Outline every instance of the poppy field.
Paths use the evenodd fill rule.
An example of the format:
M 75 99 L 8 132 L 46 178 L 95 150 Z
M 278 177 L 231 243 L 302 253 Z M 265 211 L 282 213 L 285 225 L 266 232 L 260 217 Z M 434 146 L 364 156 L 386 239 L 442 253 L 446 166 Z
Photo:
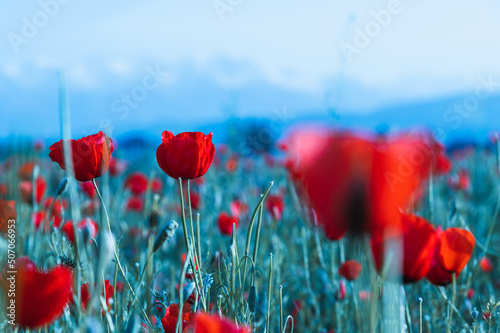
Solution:
M 100 132 L 82 137 L 51 142 L 23 140 L 6 145 L 0 156 L 0 241 L 1 293 L 0 330 L 10 332 L 196 332 L 203 333 L 242 332 L 496 332 L 500 327 L 498 294 L 500 279 L 496 265 L 500 251 L 498 229 L 500 206 L 500 140 L 496 133 L 485 139 L 486 145 L 447 147 L 425 130 L 380 133 L 348 129 L 299 126 L 277 140 L 269 151 L 255 151 L 245 155 L 229 142 L 213 144 L 212 133 L 163 131 L 155 145 L 131 154 L 118 140 Z

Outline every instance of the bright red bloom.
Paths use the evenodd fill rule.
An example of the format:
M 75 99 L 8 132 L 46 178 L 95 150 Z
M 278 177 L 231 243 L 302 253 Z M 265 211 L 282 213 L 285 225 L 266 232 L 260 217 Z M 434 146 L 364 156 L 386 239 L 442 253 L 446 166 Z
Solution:
M 0 234 L 8 232 L 9 220 L 16 220 L 17 216 L 16 207 L 16 202 L 14 201 L 8 201 L 0 199 Z
M 32 219 L 36 229 L 40 228 L 41 225 L 43 225 L 43 230 L 45 231 L 49 231 L 50 222 L 47 218 L 47 212 L 43 210 L 41 210 L 34 213 L 32 215 Z M 53 223 L 53 227 L 58 228 L 60 225 L 62 221 L 62 215 L 56 214 L 51 214 L 51 218 Z
M 375 265 L 379 274 L 384 267 L 384 257 L 388 260 L 387 265 L 387 278 L 392 279 L 400 279 L 405 283 L 410 283 L 418 281 L 427 275 L 430 269 L 437 240 L 437 236 L 434 227 L 423 218 L 409 214 L 401 214 L 402 222 L 402 234 L 390 235 L 386 237 L 377 236 L 372 237 L 371 244 Z
M 19 189 L 22 197 L 25 202 L 31 204 L 33 203 L 33 181 L 22 181 L 19 185 Z M 35 201 L 37 204 L 40 203 L 46 191 L 47 185 L 45 181 L 42 177 L 38 177 L 35 182 Z
M 235 224 L 237 229 L 239 222 L 238 218 L 230 216 L 230 215 L 224 212 L 222 212 L 219 216 L 217 221 L 220 232 L 225 235 L 232 235 L 232 232 L 233 224 Z
M 139 195 L 145 192 L 146 192 L 148 183 L 148 178 L 144 173 L 140 172 L 133 172 L 127 176 L 124 183 L 124 187 L 128 189 L 134 194 Z
M 269 213 L 270 213 L 274 220 L 278 221 L 281 220 L 283 212 L 284 207 L 284 203 L 282 197 L 278 195 L 269 195 L 266 200 L 266 207 Z
M 70 299 L 71 295 L 73 281 L 72 272 L 68 267 L 62 266 L 55 266 L 49 272 L 40 270 L 26 257 L 19 257 L 15 263 L 15 271 L 17 271 L 15 283 L 16 291 L 14 298 L 15 302 L 15 321 L 22 327 L 36 328 L 49 324 L 62 315 L 64 308 Z M 10 282 L 5 276 L 1 280 L 1 285 L 6 292 L 9 290 Z
M 488 273 L 492 271 L 493 269 L 493 265 L 491 261 L 488 257 L 483 257 L 480 261 L 480 267 L 484 272 Z
M 80 183 L 80 187 L 83 192 L 91 199 L 95 197 L 96 195 L 96 191 L 94 186 L 92 182 L 90 181 L 86 182 L 84 182 Z
M 133 197 L 130 197 L 127 203 L 126 210 L 129 211 L 142 212 L 144 208 L 144 199 L 140 197 L 136 196 L 131 196 Z
M 108 310 L 110 310 L 110 303 L 114 296 L 114 289 L 109 280 L 105 280 L 105 285 L 101 293 L 102 296 L 105 297 Z M 82 310 L 86 310 L 87 305 L 90 300 L 91 294 L 90 296 L 89 284 L 87 283 L 81 286 L 81 296 Z M 103 314 L 104 316 L 104 311 Z
M 166 333 L 175 333 L 176 329 L 177 322 L 179 314 L 179 305 L 174 303 L 167 307 L 165 314 L 161 321 L 163 328 Z M 181 324 L 182 332 L 188 332 L 193 326 L 195 313 L 191 313 L 191 304 L 185 303 L 182 309 L 182 315 Z
M 95 238 L 97 235 L 98 230 L 98 226 L 96 222 L 89 218 L 84 218 L 79 224 L 78 222 L 77 228 L 80 230 L 84 230 L 86 227 L 89 232 L 90 237 Z M 66 235 L 67 239 L 72 243 L 76 242 L 75 241 L 75 237 L 74 233 L 73 222 L 70 220 L 65 223 L 61 228 L 62 232 Z
M 113 141 L 101 131 L 99 133 L 76 140 L 70 140 L 74 172 L 74 178 L 81 182 L 85 182 L 101 176 L 107 171 L 113 150 Z M 63 148 L 63 139 L 50 146 L 50 151 L 49 156 L 53 162 L 57 162 L 62 169 L 66 170 Z
M 345 262 L 344 262 L 338 270 L 338 274 L 346 279 L 346 280 L 351 281 L 355 280 L 360 274 L 362 269 L 362 265 L 358 262 L 355 260 L 350 260 Z
M 200 313 L 196 315 L 195 328 L 196 333 L 251 333 L 250 329 L 246 327 L 242 327 L 238 328 L 235 324 L 223 318 L 217 316 L 209 315 L 204 313 Z
M 163 171 L 172 178 L 193 179 L 203 176 L 208 170 L 213 160 L 215 152 L 215 148 L 212 142 L 212 133 L 205 135 L 200 132 L 186 132 L 180 133 L 174 136 L 172 132 L 164 131 L 162 135 L 162 143 L 158 148 L 156 154 L 158 164 Z
M 369 232 L 383 233 L 387 229 L 400 229 L 401 225 L 400 209 L 406 207 L 412 194 L 427 177 L 435 161 L 436 142 L 426 136 L 403 134 L 392 138 L 363 136 L 347 132 L 332 132 L 328 136 L 316 134 L 310 147 L 301 147 L 302 155 L 294 169 L 302 178 L 303 184 L 313 208 L 319 216 L 328 238 L 332 240 L 340 239 L 349 230 L 356 233 Z
M 437 233 L 438 242 L 435 248 L 431 268 L 426 276 L 427 280 L 436 285 L 443 286 L 450 284 L 452 281 L 452 274 L 455 273 L 457 277 L 467 264 L 471 257 L 475 244 L 475 238 L 470 232 L 464 229 L 454 228 L 448 228 L 443 232 L 439 229 Z

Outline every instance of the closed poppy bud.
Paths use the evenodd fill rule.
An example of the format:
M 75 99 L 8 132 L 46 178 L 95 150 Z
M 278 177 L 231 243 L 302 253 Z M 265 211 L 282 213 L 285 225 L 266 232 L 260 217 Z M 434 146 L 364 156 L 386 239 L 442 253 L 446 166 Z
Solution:
M 266 201 L 266 207 L 269 213 L 270 213 L 274 220 L 278 221 L 281 220 L 283 212 L 284 206 L 283 200 L 281 196 L 275 195 L 269 195 Z
M 337 297 L 339 300 L 343 300 L 345 298 L 346 292 L 346 285 L 344 280 L 340 280 L 339 287 L 337 294 Z
M 233 224 L 236 224 L 236 228 L 238 225 L 238 219 L 227 214 L 228 213 L 222 212 L 219 216 L 217 221 L 219 229 L 222 234 L 230 236 L 232 233 Z
M 133 172 L 127 176 L 124 183 L 124 187 L 128 189 L 134 194 L 139 195 L 147 191 L 148 179 L 146 175 L 144 173 L 140 172 Z
M 256 285 L 252 285 L 249 292 L 248 299 L 248 306 L 251 313 L 255 313 L 256 309 L 257 299 L 257 290 L 255 286 Z
M 8 233 L 9 221 L 16 220 L 17 216 L 16 207 L 16 202 L 14 201 L 8 201 L 0 199 L 0 233 Z
M 346 280 L 351 281 L 357 279 L 357 278 L 361 272 L 362 268 L 361 264 L 358 262 L 354 260 L 349 260 L 342 264 L 342 265 L 338 270 L 338 274 L 346 279 Z
M 493 270 L 493 266 L 491 260 L 489 259 L 490 258 L 484 257 L 480 260 L 480 266 L 483 271 L 487 273 L 491 272 Z
M 424 219 L 415 215 L 409 214 L 402 214 L 401 218 L 403 222 L 402 234 L 391 235 L 386 237 L 378 236 L 372 237 L 371 242 L 372 251 L 376 268 L 380 274 L 385 267 L 387 279 L 401 279 L 405 283 L 410 283 L 418 281 L 427 275 L 430 269 L 433 258 L 433 253 L 437 240 L 436 232 L 433 226 Z
M 178 227 L 178 223 L 175 221 L 171 221 L 161 229 L 154 242 L 153 249 L 153 253 L 157 251 L 165 242 L 166 241 L 173 236 Z
M 107 171 L 113 150 L 113 141 L 101 131 L 99 133 L 76 140 L 70 140 L 74 173 L 74 178 L 81 182 L 85 182 L 101 176 Z M 62 139 L 50 146 L 50 151 L 49 156 L 53 162 L 57 162 L 62 169 L 66 170 L 64 154 L 64 144 Z
M 15 277 L 15 295 L 10 299 L 8 305 L 15 301 L 15 320 L 21 327 L 36 328 L 48 325 L 62 315 L 65 306 L 70 300 L 73 282 L 72 272 L 70 268 L 63 266 L 55 266 L 49 271 L 39 270 L 30 260 L 25 257 L 21 257 L 16 260 L 14 270 L 18 273 L 13 275 L 7 274 L 4 278 L 1 284 L 6 293 L 9 289 L 10 282 L 9 278 Z M 10 266 L 7 270 L 13 270 Z
M 215 152 L 215 148 L 212 142 L 212 133 L 205 135 L 200 132 L 186 132 L 180 133 L 174 136 L 172 132 L 164 131 L 162 135 L 162 143 L 158 148 L 156 154 L 158 165 L 166 174 L 175 179 L 194 179 L 203 176 L 208 170 L 213 160 Z

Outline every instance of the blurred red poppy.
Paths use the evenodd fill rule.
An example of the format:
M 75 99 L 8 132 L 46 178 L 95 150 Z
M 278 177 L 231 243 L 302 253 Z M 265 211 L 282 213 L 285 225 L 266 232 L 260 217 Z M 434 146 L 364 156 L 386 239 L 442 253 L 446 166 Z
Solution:
M 124 187 L 128 189 L 134 194 L 138 195 L 143 193 L 146 192 L 148 183 L 148 178 L 144 173 L 140 172 L 131 172 L 126 178 L 124 182 Z
M 22 181 L 19 185 L 19 189 L 24 202 L 29 204 L 33 204 L 33 181 Z M 37 204 L 40 203 L 46 191 L 47 185 L 45 181 L 42 177 L 38 177 L 35 182 L 35 201 Z
M 355 260 L 349 260 L 345 262 L 344 262 L 338 270 L 338 274 L 346 279 L 346 280 L 351 281 L 355 280 L 360 274 L 362 269 L 362 265 L 358 262 Z
M 76 140 L 70 140 L 72 152 L 72 157 L 74 172 L 74 178 L 81 182 L 85 182 L 101 176 L 107 171 L 113 150 L 113 141 L 101 131 L 99 133 Z M 63 148 L 64 149 L 63 139 L 50 146 L 50 151 L 49 156 L 53 162 L 57 162 L 62 169 L 66 170 Z
M 454 272 L 457 277 L 467 264 L 471 257 L 475 244 L 475 239 L 471 232 L 464 229 L 456 228 L 447 228 L 444 232 L 439 228 L 437 232 L 438 241 L 434 253 L 431 268 L 426 276 L 427 280 L 436 285 L 443 286 L 450 284 L 452 281 L 452 276 Z
M 483 271 L 487 273 L 491 272 L 493 269 L 493 265 L 491 261 L 488 257 L 483 257 L 480 261 L 480 267 L 482 270 Z
M 16 295 L 12 298 L 8 298 L 8 304 L 15 304 L 15 321 L 22 327 L 37 328 L 51 323 L 62 315 L 64 308 L 69 301 L 71 296 L 73 280 L 72 272 L 68 267 L 62 266 L 55 266 L 49 271 L 39 270 L 34 263 L 25 257 L 21 257 L 15 260 L 15 269 L 9 267 L 8 271 L 15 270 L 17 274 L 5 274 L 1 280 L 2 288 L 7 292 L 14 280 Z M 10 279 L 15 275 L 15 280 Z
M 89 218 L 84 218 L 79 224 L 78 222 L 77 228 L 82 231 L 86 229 L 88 232 L 90 237 L 95 238 L 97 235 L 98 230 L 98 226 L 96 222 Z M 75 237 L 74 233 L 73 222 L 70 220 L 64 224 L 61 228 L 62 231 L 70 242 L 73 243 L 75 242 Z
M 144 199 L 140 197 L 136 196 L 133 196 L 129 198 L 127 203 L 126 208 L 127 211 L 142 212 L 144 208 Z
M 186 132 L 180 133 L 175 136 L 170 131 L 164 131 L 162 135 L 162 143 L 158 148 L 156 154 L 158 165 L 166 174 L 175 179 L 194 179 L 203 176 L 208 170 L 213 160 L 215 152 L 215 148 L 212 142 L 212 133 L 205 135 L 200 132 Z
M 231 173 L 235 172 L 238 167 L 238 164 L 239 160 L 237 154 L 226 161 L 225 165 L 226 169 L 229 173 Z
M 401 227 L 400 208 L 406 207 L 413 191 L 428 177 L 431 168 L 435 162 L 436 143 L 426 135 L 402 134 L 391 138 L 385 137 L 376 137 L 346 132 L 333 132 L 327 137 L 315 135 L 314 145 L 320 148 L 310 148 L 303 152 L 304 156 L 297 166 L 310 202 L 318 215 L 328 238 L 334 240 L 340 239 L 349 230 L 355 233 L 370 232 L 382 233 L 387 229 L 397 229 Z
M 266 207 L 269 213 L 270 213 L 274 220 L 278 221 L 281 220 L 283 212 L 284 207 L 284 203 L 282 197 L 278 195 L 269 195 L 266 199 Z
M 235 324 L 223 318 L 203 313 L 196 314 L 195 329 L 196 333 L 251 333 L 250 329 L 246 327 L 242 327 L 238 328 Z
M 190 193 L 190 197 L 192 209 L 198 210 L 200 208 L 201 204 L 201 197 L 199 193 L 194 191 L 191 191 Z
M 238 199 L 236 199 L 232 201 L 230 205 L 230 209 L 231 215 L 235 217 L 235 218 L 239 218 L 240 217 L 248 212 L 248 205 L 242 202 Z
M 84 182 L 80 183 L 80 187 L 83 192 L 91 199 L 95 197 L 96 195 L 96 191 L 94 186 L 92 182 L 90 181 L 86 182 Z
M 458 171 L 458 173 L 449 177 L 447 181 L 449 187 L 455 190 L 470 191 L 471 187 L 471 182 L 469 173 L 467 170 L 461 169 L 463 170 Z
M 401 214 L 402 222 L 402 235 L 394 234 L 383 237 L 379 235 L 372 237 L 371 244 L 375 265 L 379 273 L 386 269 L 386 279 L 400 279 L 405 283 L 410 283 L 418 281 L 427 275 L 430 269 L 437 240 L 437 236 L 434 227 L 423 218 L 409 214 Z
M 8 189 L 7 184 L 3 183 L 0 183 L 0 197 L 6 197 L 7 195 Z
M 122 161 L 112 157 L 109 166 L 109 172 L 111 176 L 116 177 L 121 175 L 126 169 L 126 163 Z
M 177 322 L 179 315 L 179 308 L 178 304 L 174 303 L 167 307 L 165 314 L 161 321 L 165 333 L 176 333 L 176 328 Z M 191 304 L 185 303 L 182 309 L 182 320 L 181 324 L 182 332 L 188 332 L 193 326 L 195 314 L 191 312 Z
M 109 312 L 110 308 L 110 303 L 114 296 L 114 289 L 109 280 L 105 280 L 105 284 L 103 290 L 102 289 L 101 294 L 106 300 L 106 304 Z M 82 309 L 85 311 L 91 296 L 88 283 L 81 285 L 81 299 Z M 104 316 L 104 309 L 102 313 Z
M 235 224 L 237 229 L 239 222 L 237 218 L 233 217 L 228 214 L 224 212 L 222 212 L 219 216 L 217 221 L 220 232 L 225 235 L 232 235 L 232 232 L 233 224 Z
M 17 217 L 16 206 L 16 202 L 14 201 L 8 201 L 0 199 L 0 233 L 6 233 L 8 232 L 8 228 L 13 222 L 9 223 L 10 219 L 15 221 Z
M 22 180 L 31 181 L 33 177 L 33 172 L 35 165 L 35 163 L 33 162 L 28 162 L 24 164 L 18 169 L 18 174 Z

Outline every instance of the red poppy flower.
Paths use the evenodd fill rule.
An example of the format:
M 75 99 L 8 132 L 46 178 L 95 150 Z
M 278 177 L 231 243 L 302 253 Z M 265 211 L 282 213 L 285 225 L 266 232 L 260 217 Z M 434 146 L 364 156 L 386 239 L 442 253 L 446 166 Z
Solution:
M 144 199 L 140 197 L 135 196 L 131 196 L 133 197 L 130 197 L 127 203 L 126 208 L 127 211 L 142 212 L 144 208 Z
M 82 182 L 89 181 L 104 174 L 108 168 L 113 150 L 113 141 L 101 131 L 99 133 L 76 140 L 70 140 L 74 172 L 74 178 Z M 50 151 L 49 156 L 53 162 L 57 162 L 62 169 L 66 170 L 63 148 L 63 139 L 50 146 Z
M 385 237 L 378 236 L 372 237 L 371 244 L 375 265 L 379 273 L 381 272 L 384 267 L 385 260 L 391 260 L 387 264 L 387 279 L 400 279 L 405 283 L 410 283 L 418 281 L 427 275 L 430 269 L 437 240 L 437 236 L 434 227 L 423 218 L 409 214 L 401 214 L 402 222 L 402 234 L 389 235 Z
M 165 333 L 175 333 L 176 329 L 177 322 L 179 314 L 179 305 L 174 303 L 167 307 L 165 314 L 161 321 Z M 195 313 L 191 313 L 191 304 L 185 303 L 182 309 L 182 320 L 181 324 L 182 332 L 188 332 L 193 326 Z
M 248 205 L 244 203 L 237 199 L 236 199 L 232 201 L 230 205 L 230 211 L 233 217 L 238 218 L 247 213 L 248 211 Z
M 33 203 L 33 181 L 22 181 L 19 185 L 19 189 L 24 202 L 31 204 Z M 42 177 L 38 177 L 35 182 L 35 201 L 37 204 L 40 203 L 46 191 L 47 185 L 45 181 Z
M 455 273 L 457 277 L 470 260 L 475 244 L 475 238 L 470 232 L 464 229 L 454 228 L 449 228 L 442 232 L 439 228 L 437 232 L 438 242 L 435 248 L 431 267 L 426 277 L 432 284 L 443 286 L 450 284 L 452 281 L 452 274 Z
M 250 333 L 250 329 L 246 327 L 242 327 L 238 328 L 235 324 L 225 319 L 215 316 L 202 313 L 196 314 L 195 329 L 197 333 Z
M 39 270 L 30 260 L 25 257 L 20 257 L 15 262 L 17 274 L 15 274 L 15 297 L 9 299 L 7 304 L 15 303 L 15 321 L 22 327 L 36 328 L 49 324 L 62 315 L 64 308 L 70 299 L 71 295 L 73 281 L 72 272 L 68 267 L 62 266 L 55 266 L 49 271 Z M 12 280 L 8 280 L 13 276 L 10 274 L 6 274 L 1 281 L 3 289 L 8 292 Z
M 47 214 L 45 210 L 41 210 L 34 213 L 32 215 L 32 219 L 36 229 L 40 228 L 42 224 L 43 225 L 43 229 L 45 232 L 49 231 L 50 222 L 47 218 Z M 51 214 L 52 224 L 53 222 L 53 227 L 58 228 L 60 225 L 62 221 L 62 216 L 58 214 Z
M 208 170 L 213 160 L 215 152 L 215 148 L 212 142 L 212 133 L 205 135 L 200 132 L 184 132 L 174 136 L 170 131 L 164 131 L 162 135 L 162 143 L 158 148 L 156 154 L 158 164 L 163 171 L 172 178 L 193 179 L 203 176 Z
M 471 187 L 471 182 L 469 172 L 466 170 L 462 169 L 457 174 L 450 177 L 447 182 L 449 187 L 450 187 L 455 190 L 470 191 Z
M 3 183 L 0 183 L 0 197 L 6 197 L 8 190 L 7 184 Z
M 266 200 L 266 207 L 269 213 L 270 213 L 274 220 L 278 221 L 281 220 L 284 207 L 283 198 L 282 200 L 281 196 L 275 195 L 269 195 Z
M 192 209 L 198 210 L 200 208 L 201 204 L 201 197 L 199 193 L 194 191 L 191 191 L 190 193 L 190 197 Z
M 321 148 L 311 148 L 303 152 L 305 156 L 297 166 L 310 202 L 323 224 L 327 238 L 334 240 L 340 239 L 348 230 L 356 233 L 371 232 L 383 233 L 387 229 L 397 229 L 401 227 L 400 209 L 405 208 L 412 194 L 427 177 L 435 161 L 434 151 L 436 143 L 426 136 L 404 134 L 392 138 L 363 136 L 345 132 L 333 132 L 327 138 L 315 136 L 315 145 Z
M 122 161 L 112 157 L 109 166 L 109 172 L 111 176 L 116 177 L 121 175 L 126 169 L 126 163 Z
M 362 268 L 361 264 L 355 260 L 351 260 L 344 262 L 338 270 L 338 274 L 346 279 L 346 280 L 351 281 L 355 280 L 360 275 Z
M 231 173 L 235 172 L 238 167 L 238 164 L 239 160 L 237 156 L 234 156 L 227 160 L 225 165 L 226 169 L 229 173 Z
M 105 297 L 108 310 L 110 310 L 110 303 L 114 296 L 114 289 L 109 280 L 105 280 L 105 285 L 101 293 L 102 296 Z M 81 286 L 81 296 L 82 310 L 86 310 L 87 305 L 90 300 L 91 294 L 90 296 L 89 284 L 87 283 Z M 104 315 L 104 310 L 102 314 Z
M 80 183 L 80 187 L 83 192 L 91 199 L 95 197 L 96 195 L 96 191 L 94 186 L 92 182 L 90 181 L 86 182 L 84 182 Z
M 16 207 L 16 202 L 14 201 L 8 201 L 0 199 L 0 233 L 7 233 L 8 231 L 9 224 L 9 220 L 16 220 L 17 216 Z
M 152 182 L 152 187 L 151 189 L 153 193 L 161 193 L 163 190 L 163 182 L 160 178 L 156 177 L 155 177 Z
M 18 173 L 21 179 L 28 181 L 31 181 L 33 177 L 33 172 L 35 165 L 35 163 L 33 162 L 28 162 L 24 164 L 18 169 Z
M 97 235 L 98 230 L 98 226 L 96 222 L 89 218 L 84 218 L 76 227 L 80 230 L 84 230 L 85 228 L 88 230 L 90 237 L 95 238 Z M 75 237 L 74 233 L 73 222 L 70 220 L 65 223 L 61 228 L 62 232 L 66 235 L 67 239 L 72 243 L 76 242 L 75 241 Z
M 127 176 L 124 183 L 125 188 L 129 189 L 133 194 L 139 195 L 145 192 L 146 192 L 148 183 L 148 178 L 144 173 L 140 172 L 133 172 Z
M 222 212 L 219 216 L 217 221 L 220 232 L 224 235 L 232 235 L 232 232 L 233 224 L 235 224 L 237 228 L 239 222 L 237 218 L 233 217 L 228 214 L 224 212 Z
M 491 261 L 488 257 L 483 257 L 480 261 L 480 267 L 482 270 L 483 271 L 487 273 L 491 272 L 493 269 L 493 265 Z

